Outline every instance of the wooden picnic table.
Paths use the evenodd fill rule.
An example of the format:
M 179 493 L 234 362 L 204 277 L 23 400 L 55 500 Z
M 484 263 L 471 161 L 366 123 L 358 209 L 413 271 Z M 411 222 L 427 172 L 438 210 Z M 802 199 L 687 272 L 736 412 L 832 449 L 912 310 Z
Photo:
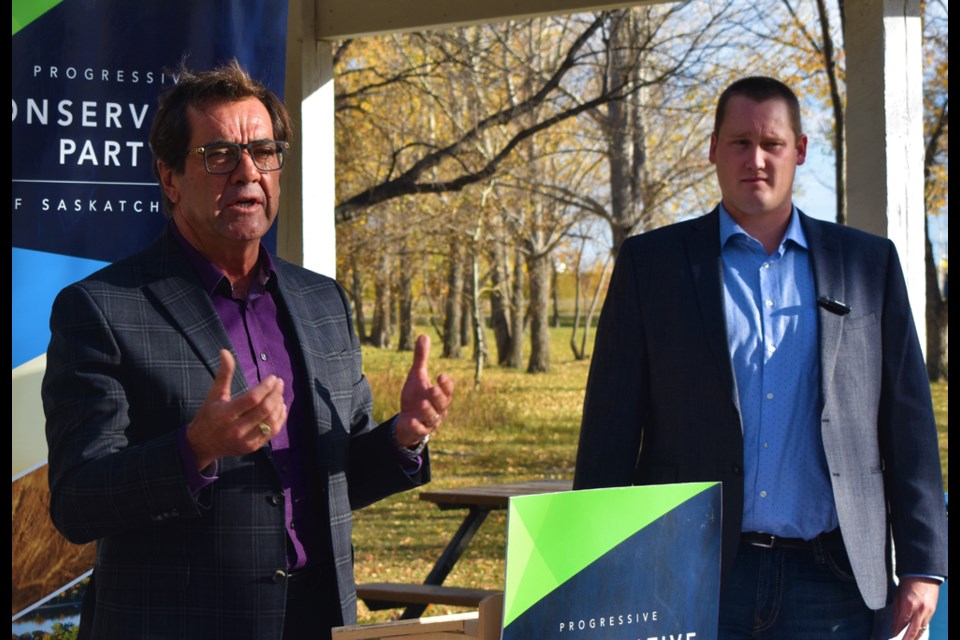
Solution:
M 444 586 L 443 582 L 452 570 L 491 511 L 508 508 L 510 497 L 567 491 L 572 488 L 572 480 L 536 480 L 524 482 L 506 483 L 422 491 L 418 499 L 435 503 L 440 510 L 467 509 L 465 517 L 422 584 L 396 583 L 370 583 L 357 585 L 357 594 L 371 610 L 406 607 L 400 619 L 419 618 L 429 604 L 446 604 L 456 606 L 478 606 L 481 600 L 500 591 L 496 590 L 474 589 Z

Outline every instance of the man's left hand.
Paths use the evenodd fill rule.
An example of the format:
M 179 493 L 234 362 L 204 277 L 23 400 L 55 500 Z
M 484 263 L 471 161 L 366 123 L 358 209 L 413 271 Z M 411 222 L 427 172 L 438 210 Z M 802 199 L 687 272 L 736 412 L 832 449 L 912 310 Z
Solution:
M 435 385 L 431 382 L 427 368 L 430 346 L 430 338 L 426 335 L 420 335 L 415 343 L 413 364 L 401 391 L 401 409 L 396 422 L 396 439 L 401 446 L 412 448 L 437 429 L 447 414 L 452 398 L 454 387 L 452 379 L 444 373 L 439 376 Z
M 893 636 L 909 625 L 903 637 L 907 640 L 914 640 L 921 637 L 927 628 L 936 608 L 939 594 L 940 583 L 933 579 L 921 577 L 905 577 L 900 579 L 893 608 Z

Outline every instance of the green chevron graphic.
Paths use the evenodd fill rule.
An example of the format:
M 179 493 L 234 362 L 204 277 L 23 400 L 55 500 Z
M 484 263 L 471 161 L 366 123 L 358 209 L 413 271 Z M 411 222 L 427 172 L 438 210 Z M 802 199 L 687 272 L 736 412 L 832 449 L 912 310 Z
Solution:
M 674 508 L 717 483 L 707 482 L 577 491 L 510 498 L 507 531 L 507 569 L 504 600 L 504 627 L 552 591 L 624 540 Z
M 12 0 L 12 36 L 55 6 L 61 3 L 62 0 Z

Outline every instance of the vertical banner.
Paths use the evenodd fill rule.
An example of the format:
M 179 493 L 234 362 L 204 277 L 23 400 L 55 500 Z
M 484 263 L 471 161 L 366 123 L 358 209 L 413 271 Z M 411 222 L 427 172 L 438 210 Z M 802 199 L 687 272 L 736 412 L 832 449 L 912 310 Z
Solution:
M 39 394 L 49 336 L 48 320 L 52 302 L 59 289 L 147 245 L 165 226 L 161 192 L 152 174 L 149 132 L 159 95 L 176 83 L 181 60 L 191 70 L 204 70 L 235 57 L 256 78 L 283 98 L 288 7 L 286 1 L 241 0 L 14 0 L 12 4 L 12 377 L 13 397 L 12 614 L 16 638 L 18 621 L 85 574 L 93 566 L 93 545 L 74 546 L 62 539 L 50 523 L 43 412 Z M 264 240 L 275 251 L 276 228 Z
M 509 499 L 506 564 L 502 640 L 619 640 L 625 638 L 649 639 L 704 640 L 716 639 L 719 605 L 721 484 L 714 482 L 611 488 L 525 496 Z

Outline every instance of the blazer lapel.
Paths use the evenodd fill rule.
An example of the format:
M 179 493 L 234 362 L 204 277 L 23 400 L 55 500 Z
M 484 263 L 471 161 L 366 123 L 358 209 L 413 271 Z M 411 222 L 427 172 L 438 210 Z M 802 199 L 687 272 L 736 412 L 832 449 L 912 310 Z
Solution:
M 289 268 L 280 260 L 275 260 L 275 268 L 278 274 L 278 284 L 280 293 L 291 319 L 297 341 L 300 346 L 299 352 L 310 387 L 315 390 L 317 385 L 328 379 L 328 374 L 323 370 L 325 359 L 341 348 L 325 339 L 321 319 L 329 313 L 322 305 L 318 306 L 318 297 L 313 295 L 308 298 L 303 295 L 303 291 L 313 291 L 313 285 L 302 280 L 296 269 Z M 313 411 L 315 416 L 323 415 L 319 404 L 322 400 L 321 394 L 311 393 Z
M 845 280 L 841 247 L 835 236 L 829 233 L 829 224 L 811 218 L 800 212 L 802 225 L 809 244 L 816 294 L 828 296 L 840 300 L 846 299 Z M 821 369 L 821 385 L 826 400 L 825 390 L 831 387 L 841 337 L 842 317 L 818 306 L 820 363 Z
M 307 373 L 312 379 L 320 374 L 313 365 L 318 356 L 331 353 L 337 348 L 325 340 L 322 331 L 306 331 L 305 327 L 316 327 L 320 319 L 326 314 L 326 310 L 317 308 L 317 298 L 312 296 L 309 300 L 303 295 L 303 291 L 312 291 L 311 284 L 301 280 L 296 270 L 288 268 L 281 260 L 275 260 L 275 268 L 278 274 L 278 285 L 281 296 L 293 321 L 292 323 L 298 340 L 306 354 L 314 356 L 306 358 Z
M 729 353 L 723 304 L 722 265 L 720 252 L 719 229 L 719 208 L 715 208 L 712 212 L 693 221 L 684 241 L 687 249 L 687 258 L 695 288 L 701 316 L 701 323 L 707 335 L 707 339 L 720 376 L 720 383 L 727 389 L 732 402 L 739 412 L 739 401 Z
M 193 270 L 169 233 L 165 232 L 151 247 L 145 255 L 146 270 L 148 274 L 147 289 L 156 297 L 161 308 L 167 309 L 169 322 L 178 328 L 214 377 L 220 365 L 219 349 L 229 348 L 236 359 L 236 353 L 207 293 L 202 287 Z M 231 387 L 234 395 L 246 391 L 247 385 L 241 369 L 236 367 Z

